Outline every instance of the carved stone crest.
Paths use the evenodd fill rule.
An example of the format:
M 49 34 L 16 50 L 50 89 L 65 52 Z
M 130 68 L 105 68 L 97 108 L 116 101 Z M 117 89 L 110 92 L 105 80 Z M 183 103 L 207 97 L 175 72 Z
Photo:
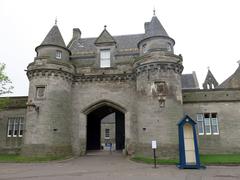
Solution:
M 151 91 L 153 96 L 158 98 L 160 108 L 161 107 L 165 107 L 165 103 L 167 92 L 167 85 L 165 81 L 156 81 L 152 84 L 151 89 Z

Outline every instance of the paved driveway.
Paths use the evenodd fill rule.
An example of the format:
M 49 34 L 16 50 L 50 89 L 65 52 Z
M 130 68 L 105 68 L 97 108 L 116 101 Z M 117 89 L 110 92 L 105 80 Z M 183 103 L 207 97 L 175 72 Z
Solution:
M 120 154 L 114 153 L 111 156 L 109 153 L 99 154 L 94 154 L 94 153 L 86 156 L 80 157 L 76 159 L 72 159 L 59 162 L 42 163 L 20 164 L 0 163 L 0 179 L 13 180 L 20 180 L 24 179 L 28 180 L 69 180 L 67 179 L 76 180 L 131 180 L 194 180 L 240 180 L 240 166 L 225 167 L 223 166 L 211 166 L 204 170 L 180 170 L 174 166 L 166 166 L 164 165 L 160 166 L 156 169 L 152 168 L 152 165 L 142 164 L 133 162 L 129 160 L 125 157 Z

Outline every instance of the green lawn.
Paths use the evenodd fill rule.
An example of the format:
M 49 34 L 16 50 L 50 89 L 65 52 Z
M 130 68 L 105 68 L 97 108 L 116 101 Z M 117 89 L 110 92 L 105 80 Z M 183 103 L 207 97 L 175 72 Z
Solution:
M 153 164 L 154 162 L 152 157 L 136 156 L 135 156 L 130 159 L 137 162 L 147 163 L 148 164 Z M 167 165 L 172 164 L 176 164 L 178 163 L 178 159 L 159 159 L 158 157 L 157 162 L 157 164 L 169 164 Z
M 200 155 L 200 161 L 202 164 L 209 165 L 226 165 L 231 164 L 240 165 L 240 154 L 210 154 L 208 155 Z
M 25 156 L 16 155 L 0 154 L 0 163 L 5 162 L 10 162 L 23 163 L 40 162 L 46 162 L 56 160 L 61 160 L 69 158 L 70 157 L 62 156 L 53 156 L 37 157 L 23 157 Z
M 200 160 L 201 164 L 206 165 L 240 165 L 240 154 L 209 154 L 207 155 L 200 155 Z M 131 160 L 144 163 L 153 164 L 153 159 L 152 157 L 136 156 L 134 157 L 132 157 Z M 157 160 L 157 164 L 178 164 L 180 160 L 176 159 L 162 159 L 158 158 Z

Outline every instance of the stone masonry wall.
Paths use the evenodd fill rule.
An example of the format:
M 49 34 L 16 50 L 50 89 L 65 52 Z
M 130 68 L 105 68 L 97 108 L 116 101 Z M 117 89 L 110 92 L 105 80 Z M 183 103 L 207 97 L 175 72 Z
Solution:
M 239 140 L 240 133 L 239 128 L 240 130 L 240 120 L 239 122 L 240 112 L 239 108 L 240 106 L 240 90 L 213 90 L 209 91 L 199 90 L 197 91 L 187 91 L 183 92 L 184 106 L 183 104 L 184 112 L 186 113 L 196 121 L 196 117 L 197 113 L 217 113 L 218 120 L 219 126 L 219 135 L 198 135 L 200 153 L 204 154 L 205 153 L 211 154 L 232 153 L 240 153 L 240 138 Z
M 22 152 L 25 155 L 41 155 L 54 154 L 58 155 L 63 154 L 71 154 L 71 117 L 72 113 L 71 104 L 71 81 L 69 81 L 60 76 L 56 76 L 52 75 L 46 77 L 38 76 L 34 76 L 30 81 L 28 101 L 34 103 L 39 109 L 38 111 L 28 106 L 27 114 L 26 129 L 27 129 Z M 40 98 L 37 98 L 36 93 L 36 88 L 39 86 L 44 86 L 45 88 L 44 97 Z
M 0 153 L 5 154 L 14 154 L 19 153 L 21 149 L 24 136 L 24 134 L 23 133 L 23 137 L 9 137 L 7 136 L 8 126 L 8 118 L 12 118 L 21 117 L 23 118 L 23 122 L 25 125 L 26 113 L 26 109 L 24 108 L 15 108 L 11 109 L 5 109 L 0 111 Z

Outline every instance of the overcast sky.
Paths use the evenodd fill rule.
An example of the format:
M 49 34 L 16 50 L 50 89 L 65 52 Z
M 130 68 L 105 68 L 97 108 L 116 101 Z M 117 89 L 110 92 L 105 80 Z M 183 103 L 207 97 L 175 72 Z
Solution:
M 183 73 L 189 73 L 195 70 L 201 86 L 207 73 L 207 67 L 209 66 L 216 79 L 220 83 L 230 76 L 235 71 L 238 66 L 237 62 L 240 58 L 240 0 L 69 0 L 65 1 L 55 0 L 0 0 L 0 62 L 7 64 L 6 72 L 13 82 L 14 88 L 14 93 L 10 96 L 20 96 L 28 94 L 28 80 L 26 76 L 25 70 L 28 64 L 32 62 L 36 54 L 34 48 L 40 44 L 54 24 L 56 16 L 58 20 L 58 26 L 67 45 L 72 36 L 72 29 L 76 27 L 80 28 L 82 32 L 82 37 L 97 37 L 102 31 L 106 24 L 107 28 L 111 35 L 135 34 L 144 32 L 144 22 L 150 21 L 153 14 L 153 8 L 155 7 L 157 16 L 169 35 L 176 41 L 175 50 L 175 54 L 182 54 L 184 69 Z

